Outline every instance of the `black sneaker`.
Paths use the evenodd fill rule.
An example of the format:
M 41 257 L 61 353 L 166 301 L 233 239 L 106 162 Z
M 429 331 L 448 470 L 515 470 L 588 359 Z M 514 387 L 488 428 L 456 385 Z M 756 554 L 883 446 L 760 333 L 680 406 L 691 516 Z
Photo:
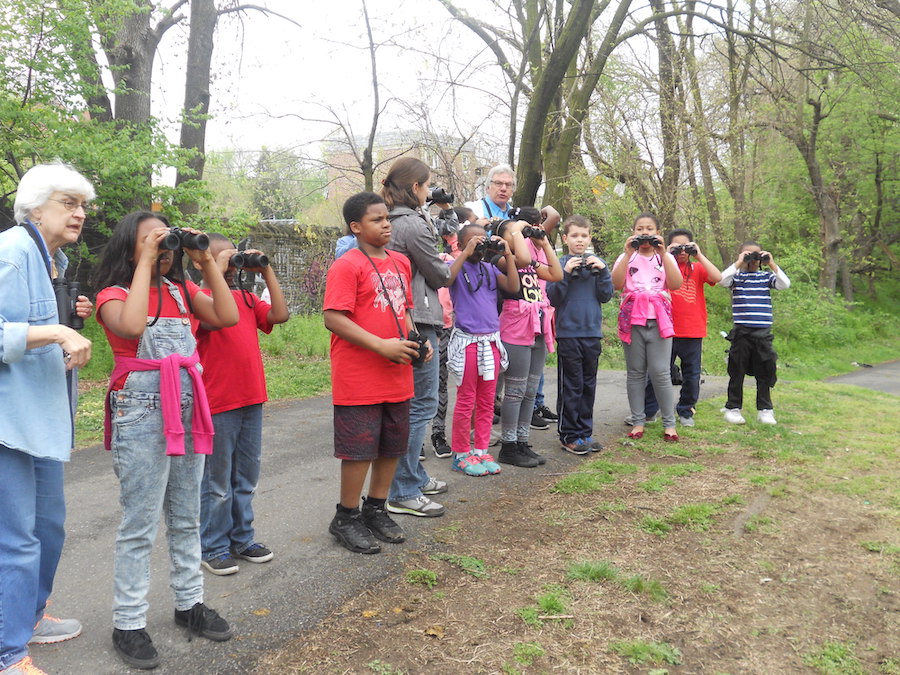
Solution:
M 223 618 L 213 609 L 200 602 L 188 610 L 175 610 L 174 617 L 176 624 L 188 628 L 191 635 L 197 635 L 215 641 L 227 641 L 232 637 L 233 633 L 227 621 Z
M 152 669 L 158 666 L 161 661 L 158 653 L 145 629 L 123 630 L 113 628 L 112 639 L 115 650 L 126 663 L 133 667 L 140 669 Z
M 545 430 L 549 428 L 548 422 L 543 418 L 539 412 L 535 410 L 533 413 L 530 424 L 531 429 L 540 430 Z
M 559 420 L 558 415 L 549 409 L 549 406 L 543 405 L 539 407 L 538 406 L 537 411 L 544 420 L 549 422 L 553 422 Z
M 337 511 L 329 526 L 329 531 L 344 547 L 353 552 L 368 554 L 380 553 L 381 548 L 375 540 L 373 534 L 363 521 L 362 514 L 357 508 L 349 514 Z
M 523 453 L 517 442 L 503 442 L 497 458 L 498 462 L 524 468 L 533 468 L 539 465 L 538 460 L 530 457 Z
M 405 541 L 405 535 L 401 527 L 395 522 L 390 517 L 384 506 L 376 506 L 364 501 L 361 511 L 363 523 L 376 538 L 384 542 L 397 544 Z
M 239 571 L 239 566 L 232 555 L 226 553 L 207 560 L 201 561 L 201 566 L 213 574 L 223 576 L 234 574 Z
M 533 450 L 531 445 L 526 442 L 517 442 L 520 448 L 520 452 L 526 456 L 531 458 L 537 461 L 539 465 L 546 464 L 546 459 L 544 456 L 537 453 Z
M 437 432 L 432 434 L 431 438 L 434 454 L 437 458 L 447 458 L 452 455 L 452 451 L 445 438 L 444 433 Z
M 232 549 L 231 553 L 232 557 L 254 563 L 264 563 L 273 559 L 274 553 L 261 543 L 254 542 L 238 554 L 237 550 Z

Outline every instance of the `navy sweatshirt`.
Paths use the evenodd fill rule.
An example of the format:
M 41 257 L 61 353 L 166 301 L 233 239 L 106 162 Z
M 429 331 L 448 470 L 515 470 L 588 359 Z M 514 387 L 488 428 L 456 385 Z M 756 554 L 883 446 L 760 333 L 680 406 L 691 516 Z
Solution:
M 556 338 L 602 338 L 602 311 L 601 304 L 609 301 L 613 294 L 613 286 L 608 264 L 596 277 L 589 272 L 580 278 L 572 278 L 571 274 L 565 272 L 562 281 L 547 283 L 547 294 L 551 304 L 556 308 Z M 560 264 L 564 268 L 571 256 L 567 255 L 560 258 Z

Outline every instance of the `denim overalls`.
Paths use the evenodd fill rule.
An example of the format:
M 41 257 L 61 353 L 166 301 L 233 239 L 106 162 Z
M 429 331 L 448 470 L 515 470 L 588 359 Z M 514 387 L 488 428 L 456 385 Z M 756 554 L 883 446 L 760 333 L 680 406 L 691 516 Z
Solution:
M 205 457 L 194 453 L 192 435 L 185 433 L 185 455 L 167 456 L 160 402 L 160 371 L 130 372 L 123 388 L 110 394 L 113 463 L 120 485 L 120 501 L 123 513 L 116 541 L 113 626 L 122 630 L 134 630 L 146 627 L 151 553 L 161 514 L 165 513 L 170 560 L 170 583 L 175 592 L 175 610 L 187 610 L 203 599 L 199 526 L 201 481 Z M 168 291 L 176 301 L 181 316 L 174 318 L 159 317 L 154 325 L 148 325 L 138 343 L 137 358 L 160 359 L 175 353 L 188 357 L 197 349 L 189 315 L 178 286 L 164 278 Z M 182 420 L 186 430 L 190 428 L 194 400 L 191 379 L 183 367 L 180 371 Z

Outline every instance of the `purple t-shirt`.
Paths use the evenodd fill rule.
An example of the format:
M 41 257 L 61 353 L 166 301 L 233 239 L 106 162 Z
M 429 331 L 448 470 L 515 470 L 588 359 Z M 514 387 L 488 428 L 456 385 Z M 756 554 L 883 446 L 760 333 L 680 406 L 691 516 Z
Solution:
M 490 334 L 499 330 L 499 316 L 497 303 L 498 291 L 498 268 L 485 262 L 474 263 L 465 261 L 453 284 L 449 287 L 455 314 L 455 325 L 461 330 L 473 335 Z

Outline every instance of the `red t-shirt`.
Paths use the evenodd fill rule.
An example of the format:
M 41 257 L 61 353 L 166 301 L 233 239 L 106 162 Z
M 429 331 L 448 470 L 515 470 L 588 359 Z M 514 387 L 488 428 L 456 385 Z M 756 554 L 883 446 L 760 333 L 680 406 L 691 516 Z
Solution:
M 323 309 L 343 311 L 355 323 L 374 335 L 384 338 L 399 338 L 397 319 L 405 334 L 406 327 L 405 318 L 407 309 L 413 308 L 409 260 L 403 255 L 391 250 L 385 259 L 372 258 L 378 273 L 360 249 L 352 249 L 333 263 L 327 275 Z M 409 400 L 414 393 L 412 366 L 393 363 L 372 351 L 353 344 L 332 333 L 331 348 L 332 395 L 334 405 L 368 405 Z
M 704 292 L 704 283 L 716 285 L 708 280 L 708 271 L 698 262 L 689 262 L 685 265 L 678 265 L 684 281 L 678 290 L 671 291 L 673 320 L 674 321 L 675 337 L 684 338 L 702 338 L 707 336 L 707 311 Z
M 115 286 L 111 286 L 99 291 L 96 300 L 96 318 L 103 328 L 114 356 L 136 357 L 139 339 L 127 339 L 117 336 L 103 324 L 100 309 L 107 302 L 111 300 L 120 300 L 124 302 L 128 298 L 128 293 L 125 289 Z M 169 318 L 182 316 L 174 299 L 164 283 L 161 290 L 163 300 L 159 316 L 163 318 Z M 154 317 L 156 313 L 158 299 L 156 286 L 152 284 L 149 290 L 148 317 Z M 192 299 L 200 292 L 199 286 L 188 280 L 185 285 Z M 192 333 L 196 334 L 200 322 L 192 313 L 185 316 L 190 322 Z M 113 383 L 112 390 L 121 389 L 127 376 L 123 376 L 119 381 Z M 189 309 L 185 301 L 185 310 Z
M 215 414 L 267 401 L 266 383 L 257 330 L 270 334 L 273 329 L 267 318 L 271 305 L 259 299 L 255 294 L 232 290 L 239 314 L 239 322 L 234 326 L 217 330 L 208 330 L 201 327 L 197 332 L 198 347 L 203 367 L 203 378 L 209 402 L 211 413 Z M 211 289 L 202 289 L 203 294 L 211 295 Z

